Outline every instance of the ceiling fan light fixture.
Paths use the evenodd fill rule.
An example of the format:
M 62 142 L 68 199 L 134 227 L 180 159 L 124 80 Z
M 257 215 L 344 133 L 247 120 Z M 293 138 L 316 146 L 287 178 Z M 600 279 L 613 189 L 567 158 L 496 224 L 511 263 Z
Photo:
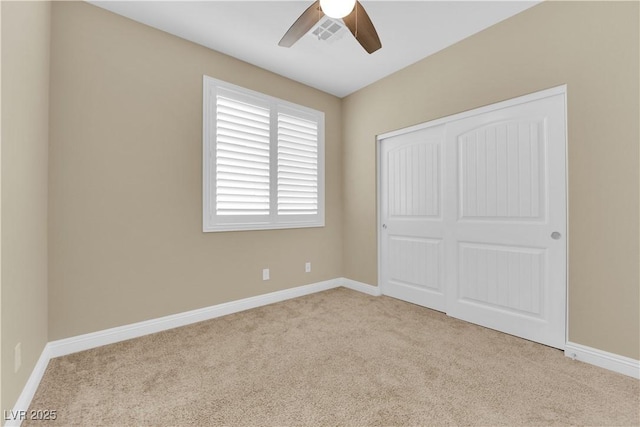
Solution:
M 355 6 L 356 0 L 320 0 L 320 5 L 322 12 L 330 17 L 335 19 L 339 19 L 343 18 L 348 15 L 352 12 Z
M 342 19 L 344 24 L 362 47 L 370 54 L 376 51 L 382 47 L 381 43 L 376 30 L 372 22 L 364 8 L 360 2 L 356 0 L 315 0 L 298 18 L 285 34 L 278 44 L 284 47 L 290 47 L 306 34 L 310 32 L 325 15 L 335 20 Z M 340 7 L 339 11 L 333 10 L 334 4 Z M 315 31 L 313 35 L 319 35 Z

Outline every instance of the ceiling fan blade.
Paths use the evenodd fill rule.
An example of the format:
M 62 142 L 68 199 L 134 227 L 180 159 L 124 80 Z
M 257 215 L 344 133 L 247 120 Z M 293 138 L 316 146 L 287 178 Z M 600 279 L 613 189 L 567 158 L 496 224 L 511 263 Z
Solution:
M 319 0 L 317 0 L 308 8 L 301 15 L 288 30 L 278 44 L 283 47 L 290 47 L 309 31 L 324 15 L 321 9 Z
M 364 49 L 370 54 L 381 48 L 381 43 L 375 28 L 372 22 L 364 8 L 357 0 L 354 9 L 350 14 L 343 18 L 345 24 Z

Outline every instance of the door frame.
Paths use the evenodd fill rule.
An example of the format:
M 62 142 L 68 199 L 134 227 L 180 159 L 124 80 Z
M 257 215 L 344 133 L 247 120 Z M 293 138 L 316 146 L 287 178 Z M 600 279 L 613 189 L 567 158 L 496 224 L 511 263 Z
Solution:
M 538 100 L 559 95 L 563 95 L 565 122 L 565 200 L 566 216 L 565 220 L 566 228 L 565 251 L 566 257 L 565 262 L 566 266 L 565 283 L 565 299 L 566 303 L 565 312 L 565 345 L 569 340 L 569 242 L 570 234 L 569 211 L 569 166 L 568 147 L 569 143 L 568 132 L 567 84 L 557 86 L 506 100 L 457 113 L 407 127 L 387 132 L 376 136 L 376 175 L 377 233 L 377 259 L 378 263 L 377 270 L 378 283 L 382 295 L 386 295 L 385 290 L 385 285 L 382 281 L 382 226 L 383 222 L 382 213 L 382 190 L 383 186 L 381 170 L 382 162 L 382 153 L 381 144 L 384 139 L 413 132 L 448 123 L 454 121 Z

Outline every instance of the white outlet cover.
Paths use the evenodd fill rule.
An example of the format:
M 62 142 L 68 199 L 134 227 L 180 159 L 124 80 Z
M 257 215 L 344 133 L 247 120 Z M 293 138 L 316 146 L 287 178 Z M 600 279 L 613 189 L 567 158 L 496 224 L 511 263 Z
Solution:
M 269 280 L 270 276 L 269 273 L 269 269 L 267 268 L 268 269 L 263 269 L 263 280 Z
M 305 272 L 309 273 L 310 271 L 311 273 L 311 262 L 306 262 L 305 265 Z

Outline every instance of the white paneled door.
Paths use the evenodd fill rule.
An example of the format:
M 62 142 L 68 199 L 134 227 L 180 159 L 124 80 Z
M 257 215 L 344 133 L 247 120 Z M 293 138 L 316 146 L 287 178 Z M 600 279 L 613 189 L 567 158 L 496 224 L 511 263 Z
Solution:
M 443 241 L 445 228 L 443 223 L 442 188 L 443 181 L 442 174 L 444 126 L 435 126 L 420 131 L 400 135 L 382 144 L 382 156 L 384 165 L 381 169 L 381 178 L 383 185 L 382 198 L 383 234 L 386 239 L 381 247 L 381 258 L 386 261 L 383 271 L 384 291 L 387 295 L 442 311 L 445 306 L 445 297 L 443 280 L 444 270 L 444 248 Z
M 559 88 L 485 107 L 381 138 L 380 163 L 381 240 L 380 267 L 382 289 L 385 294 L 445 312 L 451 316 L 559 348 L 564 348 L 566 319 L 566 116 L 564 88 Z

